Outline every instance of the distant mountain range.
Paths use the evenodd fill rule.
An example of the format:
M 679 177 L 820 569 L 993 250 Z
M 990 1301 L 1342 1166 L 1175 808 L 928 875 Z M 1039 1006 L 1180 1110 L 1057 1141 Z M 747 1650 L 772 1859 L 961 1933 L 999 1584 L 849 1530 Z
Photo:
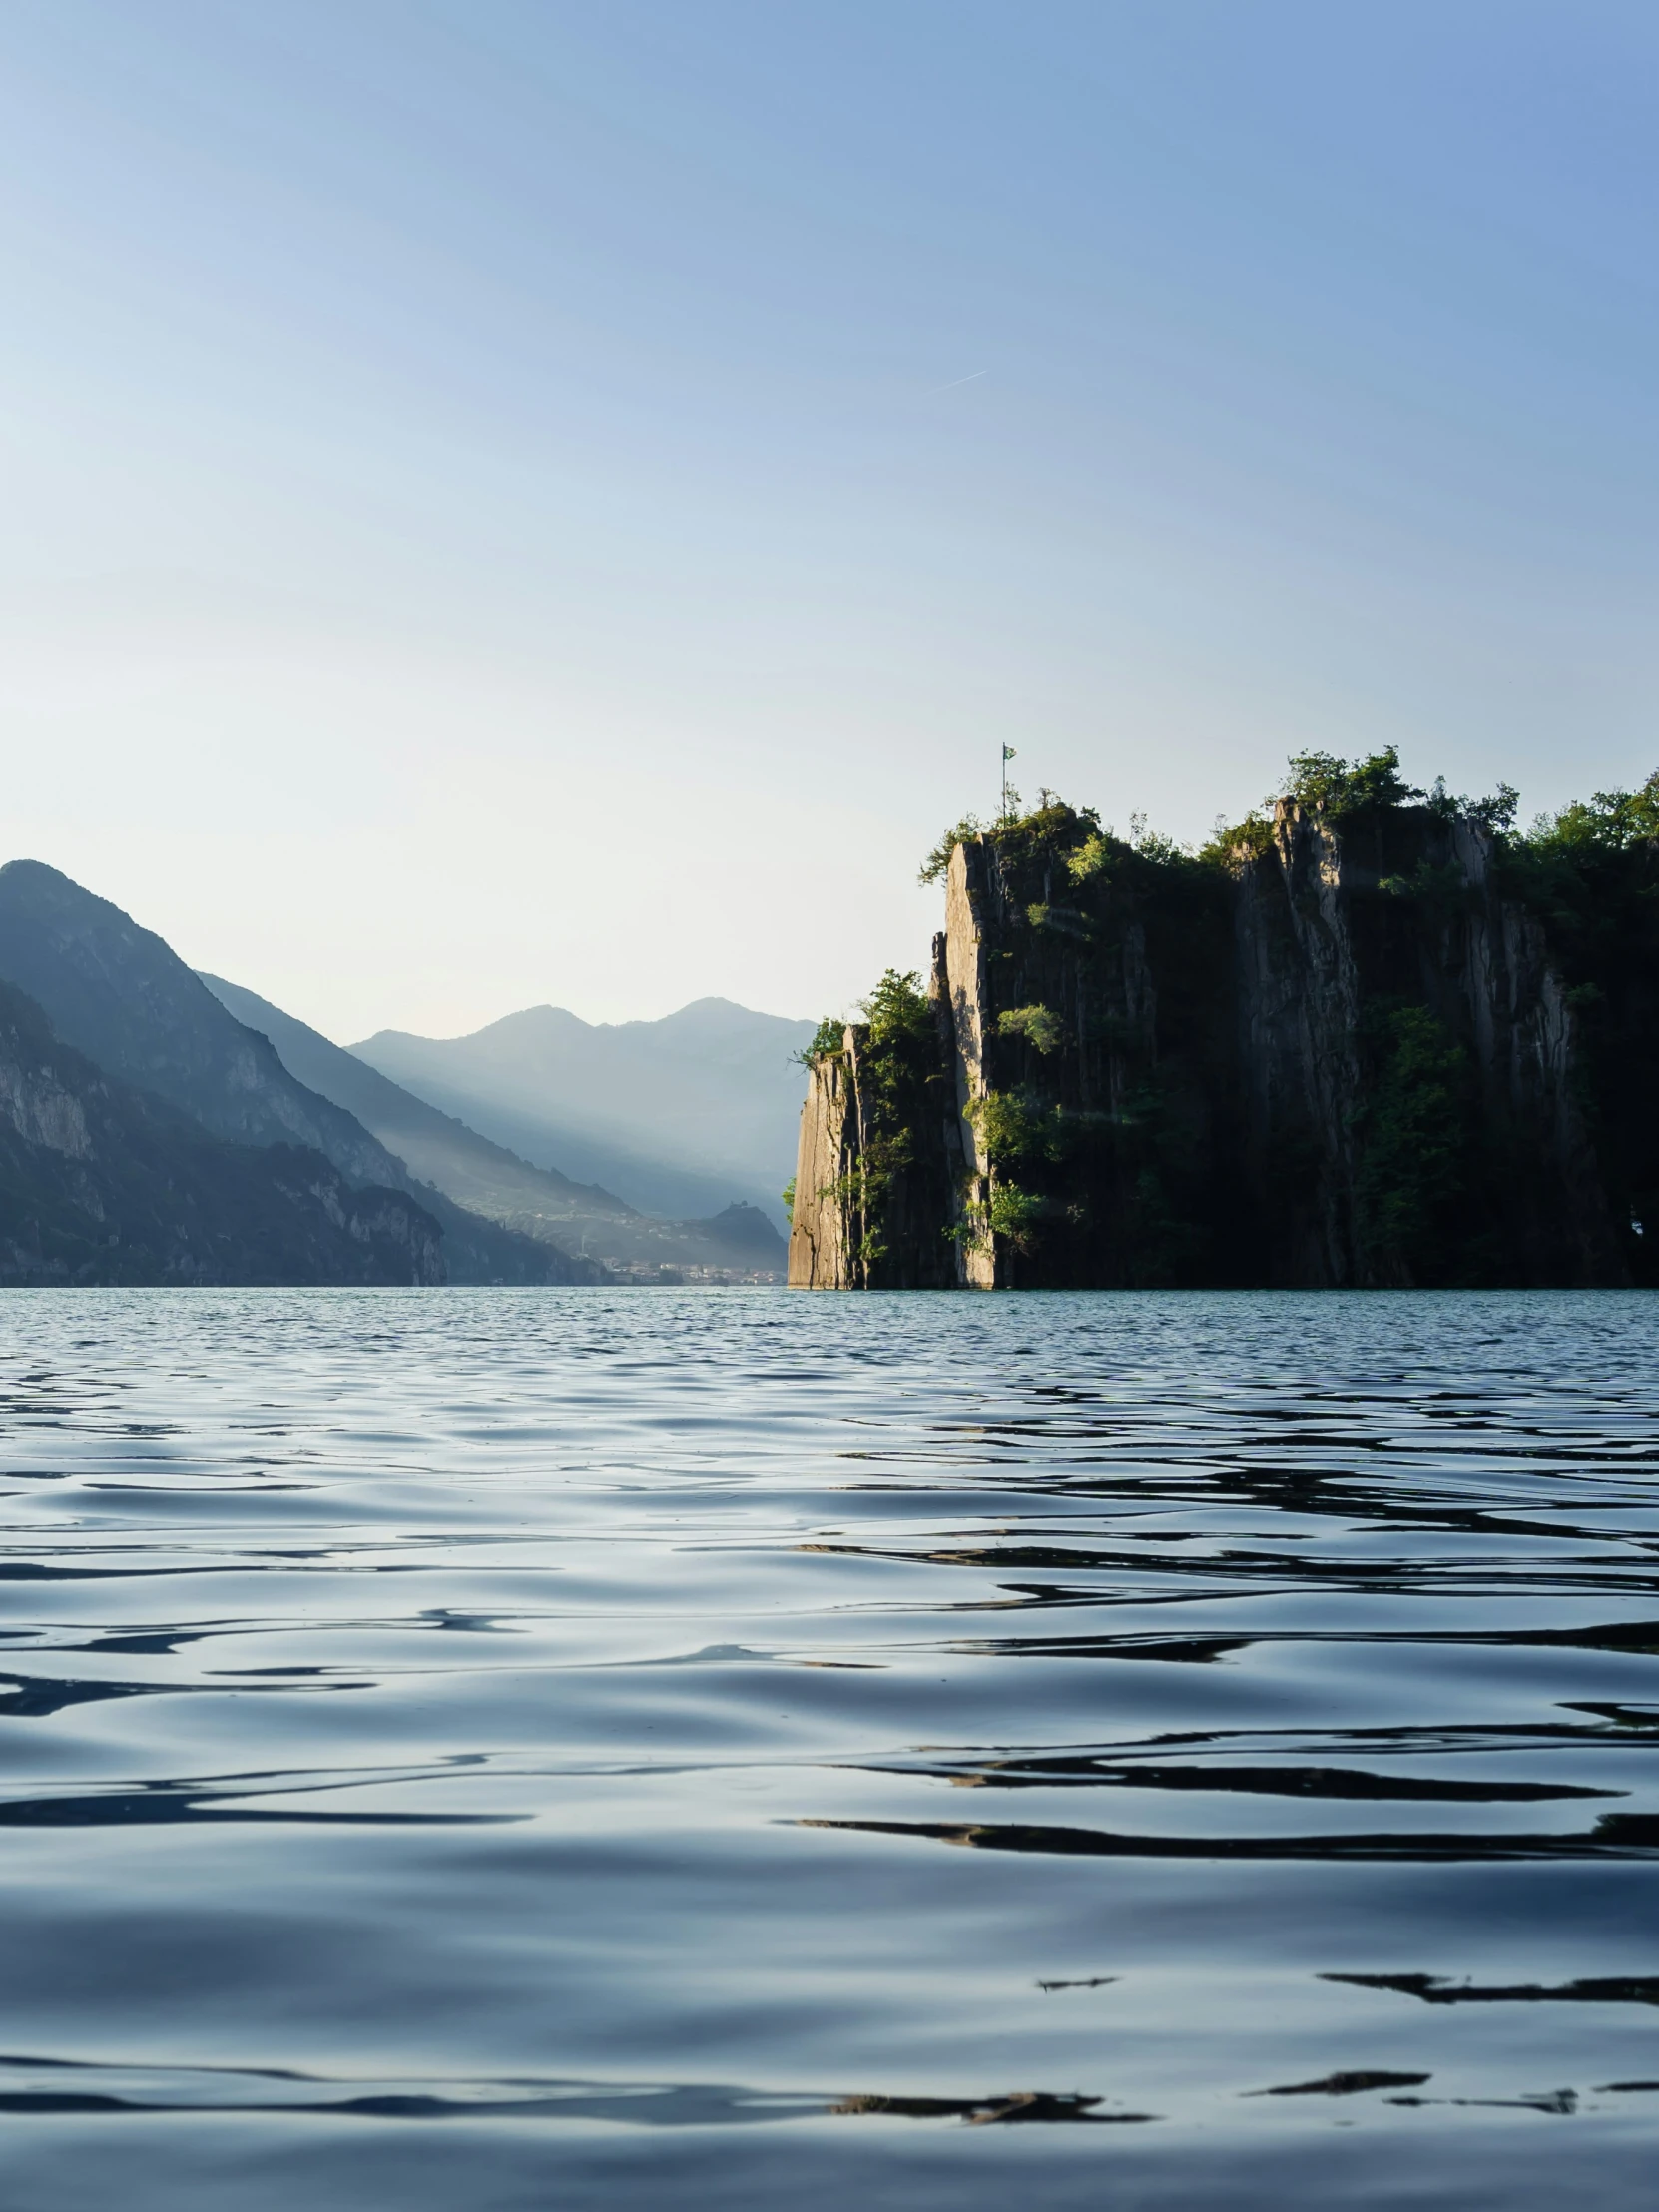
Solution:
M 603 1183 L 643 1210 L 686 1215 L 741 1197 L 782 1224 L 781 1190 L 794 1173 L 803 1078 L 797 1058 L 814 1035 L 814 1024 L 750 1011 L 721 998 L 705 998 L 659 1020 L 594 1026 L 563 1009 L 545 1005 L 512 1014 L 470 1035 L 441 1041 L 385 1030 L 350 1048 L 356 1058 L 532 1162 Z
M 590 1282 L 613 1279 L 780 1278 L 785 1254 L 775 1221 L 744 1195 L 756 1180 L 651 1158 L 649 1132 L 663 1121 L 639 1101 L 627 1127 L 643 1132 L 640 1152 L 595 1137 L 586 1150 L 619 1163 L 645 1207 L 548 1159 L 536 1164 L 251 992 L 221 978 L 195 976 L 161 938 L 52 868 L 24 860 L 0 868 L 0 1282 Z M 638 1080 L 682 1062 L 698 1131 L 717 1092 L 721 1029 L 737 1067 L 804 1027 L 707 1000 L 666 1022 L 605 1031 L 556 1015 L 591 1040 L 649 1033 L 631 1041 Z M 525 1105 L 482 1110 L 500 1126 L 522 1121 L 538 1149 L 551 1126 L 525 1067 L 507 1087 Z M 577 1095 L 599 1114 L 617 1058 L 602 1045 L 553 1096 Z M 704 1218 L 665 1218 L 650 1206 L 688 1202 L 721 1209 Z M 450 1047 L 406 1038 L 398 1042 L 442 1056 Z M 538 1031 L 541 1011 L 510 1019 Z
M 724 1209 L 707 1219 L 660 1219 L 597 1184 L 577 1182 L 554 1166 L 537 1166 L 401 1085 L 258 995 L 221 978 L 203 974 L 201 979 L 239 1021 L 273 1041 L 285 1065 L 317 1094 L 346 1110 L 417 1177 L 461 1206 L 534 1238 L 554 1241 L 580 1257 L 595 1257 L 627 1272 L 782 1273 L 787 1253 L 776 1225 L 758 1208 L 732 1198 L 732 1185 L 638 1163 L 635 1190 L 648 1189 L 665 1198 L 726 1199 Z
M 627 1217 L 634 1211 L 624 1200 L 595 1185 L 577 1183 L 558 1170 L 535 1167 L 409 1092 L 363 1061 L 256 993 L 203 971 L 198 978 L 243 1027 L 264 1035 L 276 1050 L 285 1068 L 324 1100 L 348 1114 L 418 1177 L 481 1214 L 520 1210 L 556 1217 L 576 1214 Z

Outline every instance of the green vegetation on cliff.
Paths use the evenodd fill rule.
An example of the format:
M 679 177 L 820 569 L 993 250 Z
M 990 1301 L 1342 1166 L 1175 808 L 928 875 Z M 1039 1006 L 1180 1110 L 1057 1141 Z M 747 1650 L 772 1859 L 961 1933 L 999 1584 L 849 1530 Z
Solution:
M 888 969 L 860 1007 L 857 1022 L 824 1021 L 805 1057 L 810 1067 L 834 1061 L 848 1089 L 854 1136 L 851 1161 L 830 1189 L 813 1193 L 815 1203 L 832 1202 L 841 1209 L 847 1224 L 848 1261 L 859 1288 L 878 1288 L 895 1276 L 902 1281 L 909 1264 L 901 1252 L 918 1190 L 926 1190 L 926 1133 L 948 1111 L 948 1081 L 941 1054 L 938 1019 L 916 973 Z M 935 1212 L 949 1207 L 950 1192 L 940 1188 L 929 1191 L 924 1202 Z M 794 1183 L 788 1192 L 793 1215 L 799 1199 Z
M 1659 1147 L 1655 1143 L 1654 1099 L 1659 1098 L 1659 776 L 1658 771 L 1637 789 L 1601 792 L 1536 821 L 1524 834 L 1502 840 L 1498 876 L 1506 891 L 1539 920 L 1560 973 L 1579 1046 L 1576 1091 L 1619 1217 L 1644 1226 L 1632 1267 L 1639 1281 L 1659 1281 Z
M 959 1280 L 1032 1286 L 1292 1283 L 1376 1285 L 1650 1281 L 1659 1276 L 1659 1158 L 1650 1105 L 1659 1076 L 1659 775 L 1636 791 L 1601 793 L 1519 830 L 1512 787 L 1477 800 L 1409 786 L 1390 748 L 1354 762 L 1314 751 L 1292 758 L 1284 791 L 1195 851 L 1051 797 L 986 829 L 965 818 L 925 859 L 922 880 L 950 879 L 951 936 L 938 939 L 935 995 L 889 971 L 854 1032 L 862 1117 L 846 1174 L 856 1191 L 862 1281 L 924 1281 L 939 1245 L 956 1252 Z M 826 1024 L 807 1056 L 810 1067 L 844 1049 L 841 1025 Z

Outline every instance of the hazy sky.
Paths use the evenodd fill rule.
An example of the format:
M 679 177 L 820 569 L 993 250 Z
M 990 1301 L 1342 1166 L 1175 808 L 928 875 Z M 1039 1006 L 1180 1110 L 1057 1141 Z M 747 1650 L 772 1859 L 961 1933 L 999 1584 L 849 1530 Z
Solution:
M 1054 0 L 6 0 L 0 19 L 0 689 L 6 852 L 51 860 L 161 929 L 181 951 L 347 1040 L 387 1024 L 449 1034 L 542 999 L 615 1020 L 716 992 L 790 1015 L 842 1008 L 887 964 L 920 964 L 939 900 L 913 887 L 918 856 L 964 808 L 994 802 L 998 743 L 1018 746 L 1017 778 L 1193 837 L 1263 794 L 1291 749 L 1401 747 L 1407 770 L 1480 791 L 1507 774 L 1532 810 L 1659 761 L 1659 10 L 1648 4 Z

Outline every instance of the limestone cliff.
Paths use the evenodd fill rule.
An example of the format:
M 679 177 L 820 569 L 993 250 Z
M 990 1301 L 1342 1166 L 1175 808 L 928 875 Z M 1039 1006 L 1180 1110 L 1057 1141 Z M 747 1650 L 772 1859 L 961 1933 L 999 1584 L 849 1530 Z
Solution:
M 1405 1286 L 1415 1284 L 1615 1284 L 1647 1279 L 1643 1192 L 1659 1190 L 1632 1073 L 1659 984 L 1659 943 L 1617 985 L 1570 977 L 1533 870 L 1469 808 L 1405 793 L 1340 807 L 1284 799 L 1232 846 L 1193 857 L 1151 838 L 1128 843 L 1058 803 L 955 843 L 945 873 L 945 916 L 928 989 L 889 975 L 880 1018 L 821 1036 L 811 1062 L 792 1233 L 790 1283 L 808 1287 Z M 1605 1032 L 1598 1058 L 1581 1035 L 1586 1006 Z M 1646 859 L 1659 894 L 1659 835 Z
M 855 1257 L 859 1240 L 849 1181 L 857 1156 L 858 1125 L 853 1100 L 857 1041 L 855 1029 L 847 1026 L 838 1051 L 823 1053 L 810 1061 L 807 1097 L 802 1113 L 798 1164 L 789 1243 L 788 1280 L 792 1286 L 820 1289 L 867 1288 Z
M 791 1285 L 831 1289 L 952 1288 L 962 1273 L 956 1197 L 962 1164 L 963 1123 L 949 1066 L 949 1016 L 938 993 L 926 1001 L 883 985 L 869 1005 L 870 1019 L 840 1028 L 837 1044 L 810 1055 L 808 1097 L 803 1111 L 788 1264 Z

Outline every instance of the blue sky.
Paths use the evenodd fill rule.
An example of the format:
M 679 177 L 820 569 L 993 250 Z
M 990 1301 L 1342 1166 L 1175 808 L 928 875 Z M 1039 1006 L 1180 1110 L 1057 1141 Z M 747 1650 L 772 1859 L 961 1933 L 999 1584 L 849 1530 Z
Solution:
M 1654 767 L 1659 535 L 1659 13 L 1623 5 L 982 4 L 294 0 L 11 0 L 0 23 L 0 704 L 7 733 L 8 848 L 60 864 L 168 933 L 183 951 L 346 1039 L 387 1024 L 450 1033 L 546 998 L 598 1019 L 654 1014 L 708 991 L 795 1015 L 844 1006 L 886 965 L 923 962 L 937 899 L 913 885 L 917 856 L 963 808 L 990 804 L 1004 738 L 1020 779 L 1193 838 L 1262 795 L 1292 749 L 1400 746 L 1408 771 L 1479 791 L 1508 775 L 1531 810 Z

